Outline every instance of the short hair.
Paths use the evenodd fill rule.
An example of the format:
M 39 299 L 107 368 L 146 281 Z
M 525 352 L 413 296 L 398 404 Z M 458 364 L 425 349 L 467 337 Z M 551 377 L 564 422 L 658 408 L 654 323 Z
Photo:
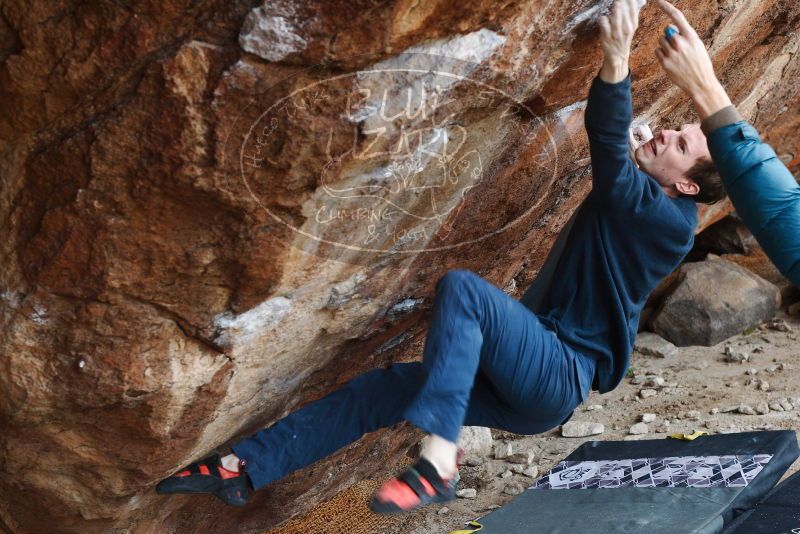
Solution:
M 692 196 L 696 202 L 707 204 L 713 204 L 724 199 L 727 195 L 721 178 L 711 159 L 707 158 L 698 158 L 692 166 L 686 173 L 686 177 L 695 182 L 699 187 L 699 194 Z

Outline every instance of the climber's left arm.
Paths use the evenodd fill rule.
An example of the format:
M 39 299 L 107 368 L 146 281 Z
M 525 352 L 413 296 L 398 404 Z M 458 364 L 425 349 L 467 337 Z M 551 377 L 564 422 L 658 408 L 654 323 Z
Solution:
M 722 179 L 729 196 L 739 215 L 777 268 L 797 286 L 800 287 L 800 186 L 791 173 L 778 158 L 770 145 L 762 141 L 756 129 L 741 118 L 733 106 L 728 106 L 711 115 L 703 121 L 702 126 L 714 164 Z
M 674 22 L 678 33 L 670 39 L 662 37 L 656 56 L 670 79 L 691 98 L 700 117 L 712 159 L 737 212 L 779 270 L 800 288 L 800 186 L 769 145 L 763 142 L 754 127 L 742 119 L 716 76 L 710 57 L 702 41 L 680 11 L 665 0 L 659 0 L 659 6 Z

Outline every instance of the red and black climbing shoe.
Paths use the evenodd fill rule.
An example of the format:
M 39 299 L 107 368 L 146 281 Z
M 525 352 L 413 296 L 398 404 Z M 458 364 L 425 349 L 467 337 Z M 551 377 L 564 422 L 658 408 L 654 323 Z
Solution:
M 454 499 L 458 480 L 458 474 L 449 479 L 442 479 L 436 469 L 428 460 L 421 458 L 415 464 L 398 476 L 385 483 L 371 501 L 370 507 L 375 512 L 385 514 L 411 511 L 428 504 L 446 502 Z
M 156 487 L 157 493 L 162 494 L 188 493 L 192 494 L 203 493 L 211 493 L 230 506 L 244 506 L 251 492 L 250 480 L 246 473 L 244 460 L 240 460 L 238 472 L 230 471 L 222 467 L 219 455 L 215 454 L 202 460 L 191 464 L 183 470 L 161 481 Z

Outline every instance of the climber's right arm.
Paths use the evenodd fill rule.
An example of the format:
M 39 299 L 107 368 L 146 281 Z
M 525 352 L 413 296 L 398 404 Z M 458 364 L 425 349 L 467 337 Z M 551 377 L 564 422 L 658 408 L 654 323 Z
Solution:
M 599 18 L 600 41 L 604 54 L 603 66 L 591 84 L 584 118 L 584 122 L 589 140 L 592 169 L 594 197 L 617 204 L 627 199 L 635 199 L 641 196 L 642 178 L 629 156 L 628 134 L 632 119 L 631 77 L 628 63 L 632 38 L 638 25 L 639 0 L 615 0 L 610 15 Z

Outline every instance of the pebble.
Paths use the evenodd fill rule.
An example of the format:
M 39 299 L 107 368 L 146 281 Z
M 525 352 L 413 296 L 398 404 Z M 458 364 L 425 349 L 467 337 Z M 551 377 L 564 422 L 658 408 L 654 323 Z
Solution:
M 715 407 L 714 407 L 708 412 L 712 415 L 715 415 L 719 413 L 720 412 L 719 408 Z
M 490 482 L 501 473 L 507 469 L 502 462 L 496 461 L 490 461 L 484 465 L 479 473 L 480 478 L 485 482 Z
M 532 463 L 535 457 L 535 451 L 530 451 L 519 452 L 512 454 L 505 458 L 509 463 L 518 464 L 523 464 L 528 465 Z
M 644 423 L 651 423 L 655 421 L 656 419 L 656 414 L 650 413 L 645 413 L 641 415 L 641 421 Z
M 756 413 L 754 409 L 750 406 L 745 404 L 742 404 L 736 408 L 736 411 L 741 414 L 750 415 L 755 415 Z
M 656 334 L 643 332 L 638 335 L 634 344 L 634 350 L 638 351 L 640 354 L 664 358 L 672 357 L 678 350 L 676 346 Z
M 603 423 L 574 421 L 570 421 L 561 426 L 561 435 L 564 437 L 584 437 L 601 434 L 603 433 L 605 429 Z
M 648 436 L 644 435 L 627 435 L 623 437 L 623 441 L 635 441 L 644 439 Z
M 768 405 L 770 410 L 778 412 L 783 412 L 785 411 L 781 404 L 777 402 L 773 402 Z
M 774 320 L 766 323 L 766 326 L 768 329 L 782 332 L 790 332 L 793 330 L 786 321 L 782 320 Z
M 724 429 L 720 429 L 720 433 L 724 434 L 737 433 L 741 432 L 741 429 L 737 427 L 731 426 L 731 427 Z
M 758 370 L 754 368 L 750 368 L 744 373 L 747 375 L 748 375 L 752 376 L 757 374 L 758 372 Z
M 723 413 L 735 412 L 739 410 L 739 406 L 733 405 L 735 406 L 728 406 L 720 409 L 720 412 Z
M 726 361 L 737 363 L 742 363 L 750 360 L 750 356 L 746 353 L 741 351 L 734 351 L 730 345 L 726 345 L 724 350 L 724 354 L 726 357 Z
M 522 474 L 529 477 L 534 478 L 538 477 L 539 471 L 539 470 L 538 466 L 530 466 L 523 470 Z
M 767 403 L 766 402 L 762 402 L 758 404 L 757 404 L 755 408 L 756 412 L 760 414 L 764 415 L 769 413 L 770 409 Z
M 764 391 L 768 391 L 770 388 L 770 386 L 768 382 L 763 380 L 759 383 L 758 388 L 759 390 Z
M 494 458 L 499 459 L 505 459 L 512 455 L 513 453 L 512 447 L 511 443 L 504 442 L 494 443 L 493 452 Z
M 603 406 L 598 404 L 592 404 L 594 405 L 590 405 L 586 406 L 585 410 L 588 411 L 602 410 L 603 408 Z
M 514 496 L 521 494 L 525 491 L 525 486 L 518 482 L 509 483 L 504 489 L 503 493 Z
M 631 426 L 629 430 L 629 434 L 634 435 L 638 435 L 647 434 L 648 430 L 647 424 L 643 422 L 637 423 Z
M 480 466 L 484 463 L 484 459 L 476 456 L 469 455 L 464 457 L 462 461 L 463 465 L 474 467 Z
M 691 410 L 687 412 L 686 413 L 686 418 L 696 421 L 700 419 L 701 415 L 700 411 L 695 410 Z
M 659 376 L 651 376 L 646 379 L 645 385 L 649 387 L 663 387 L 665 384 L 665 379 Z
M 656 396 L 657 394 L 656 390 L 652 389 L 643 389 L 639 392 L 639 396 L 643 399 Z
M 790 411 L 794 409 L 794 405 L 787 399 L 782 399 L 780 402 L 780 406 L 782 407 L 784 411 Z
M 456 496 L 459 498 L 468 499 L 475 499 L 477 495 L 477 490 L 473 488 L 464 488 L 456 492 Z
M 438 515 L 443 515 L 448 514 L 450 510 L 448 507 L 445 506 L 440 509 L 437 512 Z
M 490 429 L 486 427 L 464 426 L 460 432 L 458 440 L 458 447 L 464 450 L 465 456 L 484 457 L 491 454 L 494 441 Z

